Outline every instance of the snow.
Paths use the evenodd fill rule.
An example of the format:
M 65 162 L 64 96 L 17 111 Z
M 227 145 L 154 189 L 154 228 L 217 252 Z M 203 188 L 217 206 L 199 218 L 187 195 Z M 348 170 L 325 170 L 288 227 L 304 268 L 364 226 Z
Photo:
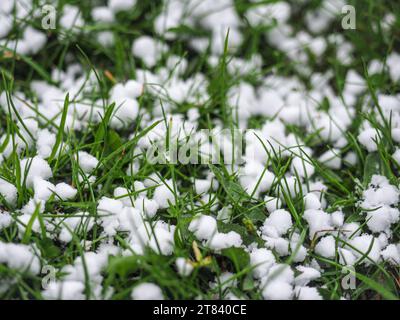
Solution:
M 38 155 L 44 159 L 49 157 L 51 154 L 53 150 L 53 148 L 56 142 L 56 136 L 53 132 L 52 134 L 48 129 L 42 129 L 38 131 L 36 144 L 38 152 Z
M 211 185 L 211 181 L 206 179 L 196 179 L 194 183 L 194 187 L 197 194 L 201 194 L 206 192 L 210 189 Z
M 315 248 L 315 252 L 320 255 L 326 258 L 333 258 L 335 257 L 336 249 L 336 241 L 334 237 L 330 235 L 320 239 Z
M 95 157 L 84 151 L 79 151 L 78 154 L 78 162 L 81 169 L 86 173 L 90 173 L 97 167 L 99 162 Z
M 335 149 L 330 149 L 324 153 L 319 157 L 319 161 L 325 165 L 326 166 L 332 169 L 336 169 L 336 170 L 341 168 L 341 161 L 340 154 L 339 150 Z
M 358 140 L 368 151 L 369 152 L 373 152 L 378 150 L 376 142 L 379 141 L 379 136 L 375 128 L 369 128 L 364 130 L 358 135 Z
M 373 175 L 367 189 L 363 191 L 362 195 L 364 200 L 361 204 L 362 207 L 366 209 L 374 209 L 382 205 L 386 205 L 390 206 L 398 203 L 400 194 L 398 188 L 390 184 L 386 177 L 378 175 Z
M 274 281 L 266 286 L 263 290 L 262 293 L 264 299 L 267 300 L 290 300 L 294 294 L 292 285 L 285 282 Z
M 147 36 L 141 36 L 135 40 L 132 47 L 132 51 L 133 55 L 137 57 L 142 59 L 147 66 L 152 67 L 156 64 L 157 60 L 160 59 L 163 52 L 167 50 L 166 45 L 158 42 L 152 38 Z
M 7 212 L 0 210 L 0 230 L 1 230 L 8 227 L 12 224 L 13 220 L 11 215 Z
M 145 197 L 139 197 L 139 198 L 135 200 L 134 204 L 135 208 L 139 209 L 142 212 L 149 218 L 153 218 L 156 214 L 159 208 L 159 207 L 158 203 L 154 200 L 149 199 Z
M 331 218 L 331 222 L 334 227 L 341 227 L 343 225 L 344 221 L 344 216 L 343 212 L 339 211 L 334 211 L 336 212 L 331 213 L 330 218 Z
M 91 13 L 94 20 L 97 21 L 103 22 L 110 23 L 114 21 L 114 14 L 112 10 L 108 7 L 104 6 L 105 7 L 97 7 L 93 8 Z
M 84 283 L 77 281 L 50 281 L 48 288 L 43 291 L 42 294 L 45 299 L 52 300 L 57 300 L 61 299 L 66 300 L 82 300 L 86 298 L 84 293 L 85 287 Z
M 310 282 L 314 280 L 319 278 L 321 276 L 321 272 L 315 268 L 303 266 L 299 266 L 295 268 L 302 273 L 295 277 L 294 283 L 298 286 L 305 286 Z
M 115 215 L 121 212 L 123 208 L 123 205 L 121 201 L 113 199 L 106 197 L 102 197 L 104 198 L 101 198 L 98 204 L 97 209 L 98 213 L 104 215 L 115 214 Z
M 84 26 L 84 21 L 82 17 L 82 15 L 78 7 L 70 5 L 65 5 L 63 8 L 63 12 L 59 23 L 61 27 L 68 30 L 76 28 L 80 28 Z
M 239 247 L 242 245 L 242 241 L 241 236 L 237 233 L 233 231 L 231 231 L 227 233 L 217 233 L 213 235 L 208 245 L 211 249 L 216 250 L 216 251 L 232 247 Z
M 17 189 L 14 185 L 7 181 L 1 178 L 0 179 L 0 194 L 4 197 L 7 202 L 13 205 L 15 202 L 17 198 Z
M 261 278 L 267 275 L 269 270 L 271 266 L 275 264 L 276 260 L 273 254 L 270 250 L 263 248 L 259 248 L 261 249 L 254 249 L 250 254 L 250 264 L 254 269 L 253 268 L 253 273 L 254 277 L 259 278 Z
M 141 225 L 137 230 L 137 238 L 135 244 L 140 246 L 143 252 L 144 247 L 149 247 L 155 252 L 164 255 L 172 255 L 174 248 L 174 234 L 175 226 L 167 226 L 164 222 L 159 221 L 152 227 L 146 223 L 141 224 Z
M 270 215 L 265 221 L 263 226 L 262 229 L 263 234 L 264 234 L 268 235 L 269 231 L 268 230 L 269 228 L 273 228 L 277 233 L 279 236 L 285 234 L 291 228 L 292 224 L 291 214 L 287 211 L 283 209 L 279 209 L 274 211 L 270 214 Z
M 264 199 L 265 204 L 267 209 L 269 213 L 271 213 L 276 210 L 281 208 L 282 204 L 282 201 L 278 198 L 267 196 Z
M 399 221 L 399 210 L 394 208 L 389 207 L 385 205 L 373 211 L 369 211 L 366 216 L 367 221 L 368 219 L 367 225 L 370 230 L 375 233 L 386 231 L 389 232 L 391 224 L 393 224 Z
M 8 243 L 0 242 L 0 263 L 5 264 L 10 268 L 18 270 L 22 272 L 27 271 L 33 274 L 38 274 L 40 271 L 40 261 L 34 252 L 31 247 L 21 244 Z
M 192 272 L 194 268 L 193 267 L 188 261 L 188 260 L 182 257 L 178 257 L 180 258 L 177 258 L 175 263 L 179 274 L 184 277 L 185 277 L 189 276 Z
M 131 9 L 135 6 L 136 2 L 136 0 L 109 0 L 108 3 L 108 7 L 114 12 L 127 11 Z
M 392 155 L 393 159 L 400 165 L 400 149 L 396 149 L 396 150 Z
M 292 161 L 291 166 L 291 170 L 293 174 L 297 173 L 300 177 L 305 178 L 305 177 L 309 178 L 313 175 L 315 171 L 314 167 L 308 160 L 300 158 L 301 157 L 295 157 Z
M 59 198 L 60 197 L 63 200 L 70 200 L 74 199 L 77 194 L 77 190 L 71 186 L 63 182 L 62 183 L 58 183 L 55 187 L 55 192 Z
M 393 265 L 397 266 L 400 265 L 400 246 L 399 244 L 395 245 L 396 244 L 389 244 L 385 249 L 381 251 L 381 255 L 383 259 L 383 260 L 387 261 Z
M 22 159 L 20 163 L 21 171 L 21 180 L 25 182 L 27 187 L 31 188 L 36 178 L 40 178 L 46 180 L 52 177 L 52 171 L 48 163 L 43 159 L 38 156 L 34 156 L 36 157 Z
M 355 256 L 358 260 L 362 259 L 363 263 L 367 265 L 372 265 L 370 264 L 379 262 L 380 258 L 381 248 L 379 242 L 376 238 L 371 235 L 365 234 L 355 237 L 348 241 L 351 251 Z M 362 257 L 365 255 L 365 258 Z
M 293 288 L 294 273 L 288 265 L 282 264 L 276 264 L 269 269 L 269 274 L 264 280 L 264 287 L 262 293 L 264 299 L 269 300 L 286 300 L 291 299 L 294 293 Z
M 394 82 L 398 81 L 400 78 L 400 54 L 394 52 L 388 56 L 386 62 L 387 65 L 389 69 L 389 73 L 392 80 Z
M 316 236 L 321 236 L 327 231 L 331 230 L 332 228 L 330 220 L 330 215 L 323 211 L 321 210 L 309 209 L 304 211 L 303 217 L 307 222 L 309 226 L 309 238 L 312 239 Z
M 174 189 L 173 184 L 171 180 L 166 180 L 164 185 L 163 181 L 162 184 L 156 188 L 154 194 L 153 199 L 158 205 L 160 209 L 164 209 L 169 207 L 171 203 L 173 205 L 175 204 L 175 200 Z
M 55 188 L 54 184 L 51 183 L 40 178 L 35 178 L 34 181 L 34 187 L 33 185 L 35 199 L 37 199 L 47 201 L 50 197 L 55 192 Z
M 201 215 L 194 217 L 194 219 L 190 222 L 189 227 L 188 226 L 189 231 L 193 232 L 197 239 L 200 240 L 208 240 L 210 239 L 217 234 L 217 223 L 215 218 L 211 216 L 205 215 Z
M 342 265 L 348 266 L 349 265 L 354 265 L 355 261 L 356 263 L 356 258 L 354 254 L 349 250 L 341 248 L 338 249 L 339 257 L 339 263 Z
M 298 300 L 323 300 L 322 296 L 321 295 L 316 288 L 312 287 L 302 286 L 298 286 L 294 288 L 295 293 L 295 297 L 296 296 Z
M 345 0 L 323 1 L 317 6 L 297 5 L 289 1 L 252 3 L 239 10 L 235 0 L 159 1 L 150 15 L 143 11 L 143 3 L 136 0 L 109 0 L 89 5 L 57 3 L 57 33 L 21 21 L 40 20 L 42 13 L 31 0 L 20 2 L 4 0 L 0 2 L 0 47 L 6 47 L 3 59 L 29 62 L 13 75 L 16 85 L 0 93 L 0 230 L 4 236 L 0 242 L 0 263 L 21 274 L 21 281 L 38 288 L 40 266 L 57 261 L 57 279 L 41 290 L 45 299 L 86 299 L 88 281 L 91 299 L 115 298 L 119 287 L 111 285 L 104 293 L 105 275 L 111 256 L 136 258 L 146 262 L 149 255 L 167 259 L 171 265 L 169 270 L 181 280 L 183 291 L 191 280 L 205 284 L 194 298 L 248 299 L 254 296 L 270 300 L 283 299 L 316 300 L 334 296 L 328 283 L 331 276 L 337 278 L 341 266 L 357 266 L 361 264 L 374 274 L 379 263 L 384 267 L 398 267 L 400 263 L 398 166 L 400 162 L 400 94 L 393 89 L 400 79 L 400 55 L 395 46 L 386 54 L 365 60 L 369 75 L 385 81 L 384 87 L 374 81 L 374 96 L 359 62 L 360 49 L 351 38 L 330 29 L 340 17 Z M 158 155 L 172 164 L 151 163 L 149 151 L 170 139 L 168 145 L 182 148 L 197 143 L 203 156 L 216 156 L 210 137 L 202 129 L 208 127 L 216 133 L 228 127 L 243 130 L 241 158 L 234 163 L 203 165 L 185 163 L 186 155 L 174 165 L 175 156 L 163 149 Z M 168 299 L 175 296 L 168 286 L 138 264 L 140 269 L 124 292 L 133 299 Z M 220 252 L 228 247 L 247 253 L 255 288 L 244 292 L 235 266 Z M 260 51 L 245 55 L 249 27 L 262 30 L 263 42 L 277 60 L 286 59 L 290 68 L 282 72 L 280 64 L 272 65 Z M 94 66 L 89 66 L 64 44 L 89 40 L 96 50 L 87 56 Z M 225 136 L 221 139 L 221 160 L 229 162 L 240 143 Z M 395 29 L 396 14 L 383 11 L 381 24 L 384 38 L 391 38 Z M 61 256 L 47 261 L 42 240 L 43 235 L 61 250 Z M 45 59 L 50 51 L 66 47 L 64 60 L 57 64 Z M 119 32 L 132 27 L 132 19 L 139 23 L 144 17 L 147 31 Z M 70 98 L 64 132 L 59 132 L 67 92 Z M 14 292 L 15 280 L 6 275 L 0 290 Z M 204 260 L 196 261 L 193 256 L 193 238 L 197 241 Z M 119 147 L 108 134 L 119 137 L 124 145 L 109 159 L 109 151 Z M 121 53 L 106 63 L 102 59 L 116 51 Z M 206 262 L 212 256 L 215 266 L 196 267 Z M 82 249 L 68 255 L 78 240 Z M 55 149 L 58 133 L 63 133 L 60 145 Z M 295 27 L 292 20 L 300 14 L 301 21 Z M 107 109 L 114 104 L 110 119 L 106 118 Z M 326 62 L 332 60 L 339 64 L 334 67 Z M 114 49 L 126 47 L 126 53 Z M 103 126 L 108 131 L 101 137 Z M 349 191 L 344 193 L 339 183 Z
M 133 290 L 132 291 L 131 296 L 133 300 L 164 300 L 163 294 L 160 288 L 160 287 L 153 283 L 142 283 L 136 286 L 135 286 Z
M 321 209 L 321 202 L 320 202 L 318 197 L 313 193 L 308 193 L 304 198 L 305 205 L 305 209 L 307 210 L 312 209 L 317 210 Z

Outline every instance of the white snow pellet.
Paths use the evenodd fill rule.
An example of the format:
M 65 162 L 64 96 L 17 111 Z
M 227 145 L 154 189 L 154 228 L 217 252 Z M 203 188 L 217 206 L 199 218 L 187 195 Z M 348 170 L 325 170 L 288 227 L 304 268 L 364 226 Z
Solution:
M 131 295 L 132 299 L 135 300 L 164 300 L 164 297 L 161 288 L 155 284 L 151 283 L 141 283 L 133 288 Z
M 26 186 L 30 188 L 33 187 L 34 179 L 37 177 L 46 180 L 52 176 L 52 171 L 48 163 L 43 159 L 38 156 L 34 156 L 36 157 L 23 159 L 20 164 L 21 168 L 21 179 L 26 182 Z
M 329 235 L 320 239 L 315 248 L 315 252 L 320 255 L 326 258 L 331 258 L 335 257 L 336 249 L 336 242 L 334 237 L 330 235 Z
M 395 161 L 400 165 L 400 149 L 396 149 L 396 150 L 393 154 L 392 156 Z
M 9 204 L 14 205 L 16 201 L 17 197 L 17 188 L 12 184 L 5 180 L 0 177 L 0 193 L 5 199 Z
M 36 199 L 47 201 L 50 197 L 55 191 L 55 185 L 51 183 L 38 177 L 34 178 L 34 183 L 33 187 L 35 200 Z
M 0 231 L 5 228 L 9 227 L 13 221 L 12 216 L 7 212 L 0 210 Z
M 136 2 L 136 0 L 109 0 L 108 2 L 108 6 L 114 13 L 122 11 L 127 11 L 131 9 L 135 6 Z
M 363 264 L 370 265 L 373 263 L 379 262 L 380 258 L 381 248 L 379 242 L 376 238 L 371 235 L 364 234 L 349 240 L 348 243 L 352 246 L 350 249 L 357 259 L 361 259 L 363 256 L 367 256 L 363 260 Z
M 21 244 L 8 243 L 0 242 L 0 264 L 6 264 L 9 268 L 21 271 L 28 271 L 33 274 L 38 274 L 40 271 L 40 260 L 35 254 L 32 248 L 27 245 Z
M 180 258 L 177 258 L 175 263 L 176 265 L 177 270 L 180 275 L 185 277 L 189 276 L 192 272 L 193 271 L 193 267 L 191 263 L 186 259 L 182 257 L 178 257 Z
M 201 179 L 196 179 L 194 182 L 194 184 L 195 190 L 197 194 L 201 194 L 206 192 L 210 189 L 211 185 L 211 180 Z
M 85 286 L 83 282 L 74 280 L 69 280 L 65 281 L 50 281 L 48 288 L 42 291 L 42 294 L 45 299 L 52 300 L 56 300 L 60 299 L 65 300 L 84 300 L 85 298 L 84 289 L 85 291 Z
M 315 193 L 308 193 L 304 198 L 305 206 L 305 210 L 312 209 L 318 210 L 321 209 L 321 203 L 319 199 Z
M 381 253 L 381 257 L 382 255 L 383 260 L 390 262 L 392 265 L 399 266 L 400 264 L 400 244 L 394 245 L 396 244 L 389 244 Z
M 53 150 L 53 148 L 56 142 L 56 136 L 53 132 L 52 134 L 48 129 L 41 129 L 43 130 L 39 130 L 37 136 L 36 147 L 38 151 L 38 155 L 43 158 L 48 158 L 51 154 Z
M 379 141 L 378 137 L 379 137 L 377 132 L 376 129 L 372 128 L 368 128 L 361 132 L 358 136 L 358 141 L 370 152 L 378 151 L 377 150 L 377 146 L 376 141 Z
M 341 164 L 340 151 L 336 149 L 330 149 L 324 153 L 319 157 L 319 161 L 328 167 L 332 169 L 336 169 L 336 170 L 341 168 Z
M 200 215 L 193 218 L 189 225 L 189 231 L 193 232 L 197 239 L 200 240 L 208 240 L 212 238 L 217 232 L 217 223 L 215 218 L 211 216 L 207 215 Z
M 308 223 L 309 227 L 309 238 L 312 239 L 316 236 L 322 236 L 326 233 L 327 229 L 328 231 L 332 229 L 332 228 L 330 220 L 330 215 L 325 212 L 321 210 L 308 209 L 310 210 L 305 210 L 303 217 Z
M 282 202 L 279 198 L 269 197 L 271 196 L 266 196 L 264 199 L 265 204 L 268 212 L 271 213 L 276 210 L 281 208 L 282 204 Z
M 292 161 L 291 166 L 291 170 L 292 174 L 296 174 L 297 173 L 300 177 L 305 178 L 309 178 L 314 174 L 315 170 L 314 166 L 306 159 L 303 159 L 299 157 L 295 157 Z
M 383 204 L 381 207 L 376 209 L 372 211 L 367 212 L 366 218 L 368 227 L 371 231 L 376 233 L 385 231 L 389 232 L 391 224 L 393 224 L 399 221 L 399 210 L 396 208 L 392 208 Z
M 267 275 L 269 270 L 276 262 L 275 258 L 273 254 L 270 250 L 264 248 L 256 249 L 258 248 L 251 250 L 250 257 L 250 264 L 253 268 L 253 273 L 254 277 L 259 279 Z
M 344 221 L 344 215 L 342 211 L 336 211 L 332 213 L 331 212 L 330 219 L 331 217 L 331 222 L 334 227 L 341 227 L 343 225 Z
M 338 248 L 339 258 L 339 263 L 342 265 L 352 265 L 356 262 L 356 258 L 353 253 L 349 250 L 342 248 Z
M 231 231 L 227 233 L 216 233 L 216 234 L 212 236 L 211 240 L 209 242 L 208 247 L 214 250 L 220 250 L 232 247 L 239 247 L 242 245 L 242 241 L 241 236 L 237 233 L 233 231 Z
M 266 283 L 271 282 L 276 282 L 274 281 L 281 282 L 285 282 L 291 284 L 293 283 L 294 279 L 294 273 L 290 266 L 286 264 L 280 263 L 281 264 L 276 264 L 271 267 L 269 271 L 268 277 L 265 279 Z
M 322 297 L 316 288 L 305 286 L 297 286 L 294 291 L 296 296 L 298 300 L 322 300 Z
M 123 205 L 121 201 L 113 199 L 106 197 L 102 197 L 99 201 L 97 208 L 97 210 L 100 214 L 104 215 L 108 215 L 113 214 L 115 215 L 121 212 L 123 208 Z
M 175 196 L 173 192 L 172 192 L 174 189 L 173 184 L 171 180 L 166 181 L 166 184 L 163 184 L 157 187 L 154 192 L 153 200 L 156 201 L 160 209 L 164 209 L 169 207 L 170 204 L 174 205 L 175 203 Z
M 263 290 L 262 293 L 264 299 L 267 300 L 290 300 L 294 294 L 293 287 L 292 285 L 286 282 L 277 281 L 273 281 L 273 282 L 267 284 Z
M 360 206 L 365 209 L 375 209 L 383 205 L 394 205 L 398 203 L 400 198 L 400 193 L 397 187 L 390 184 L 386 177 L 378 175 L 373 175 L 367 189 L 362 193 L 363 201 Z
M 78 154 L 78 162 L 81 169 L 86 173 L 91 173 L 97 166 L 99 161 L 93 156 L 88 153 L 84 151 L 79 151 Z
M 295 268 L 302 273 L 295 277 L 294 283 L 298 286 L 306 286 L 309 282 L 319 278 L 320 276 L 321 278 L 321 272 L 315 268 L 303 266 L 299 266 Z
M 77 190 L 68 184 L 67 184 L 63 182 L 62 183 L 58 183 L 55 187 L 55 191 L 58 196 L 63 200 L 69 200 L 74 199 L 77 193 Z
M 398 52 L 392 52 L 387 58 L 386 63 L 389 69 L 389 73 L 392 80 L 394 82 L 398 81 L 400 78 L 400 54 L 396 53 Z
M 139 198 L 135 200 L 134 206 L 141 211 L 149 218 L 151 218 L 155 216 L 159 207 L 158 203 L 154 200 L 149 199 L 145 197 L 139 197 Z
M 292 223 L 291 214 L 287 211 L 283 209 L 278 209 L 271 213 L 269 217 L 265 220 L 263 227 L 263 229 L 266 227 L 273 227 L 277 230 L 278 234 L 278 235 L 282 235 L 286 233 L 292 226 Z

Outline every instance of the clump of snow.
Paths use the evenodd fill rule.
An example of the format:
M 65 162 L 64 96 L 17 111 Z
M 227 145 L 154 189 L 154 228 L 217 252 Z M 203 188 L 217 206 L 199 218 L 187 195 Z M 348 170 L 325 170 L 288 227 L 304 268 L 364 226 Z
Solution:
M 142 283 L 136 286 L 135 286 L 133 290 L 132 291 L 131 296 L 133 300 L 164 300 L 164 297 L 162 291 L 160 287 L 153 283 Z
M 81 169 L 86 173 L 91 173 L 97 166 L 99 161 L 93 156 L 88 153 L 84 151 L 79 151 L 78 154 L 78 162 Z
M 62 183 L 58 183 L 55 187 L 55 193 L 58 194 L 56 195 L 62 199 L 60 200 L 69 200 L 74 199 L 77 193 L 77 190 L 71 186 L 63 182 Z
M 211 216 L 207 215 L 201 215 L 194 217 L 194 218 L 191 222 L 188 227 L 189 231 L 193 232 L 197 239 L 200 240 L 208 240 L 210 239 L 217 234 L 217 223 L 215 218 Z
M 358 260 L 362 259 L 363 263 L 367 265 L 371 265 L 371 264 L 379 262 L 380 258 L 381 251 L 381 247 L 377 239 L 371 235 L 365 234 L 355 237 L 348 241 L 350 249 L 349 249 L 354 255 Z
M 279 209 L 277 210 L 272 212 L 269 217 L 265 220 L 262 230 L 263 234 L 268 235 L 272 232 L 275 231 L 278 236 L 285 234 L 291 228 L 292 224 L 291 214 L 287 211 L 283 209 Z M 273 231 L 270 230 L 272 229 Z
M 40 178 L 46 180 L 52 177 L 52 171 L 48 163 L 43 159 L 38 156 L 34 156 L 36 157 L 22 159 L 20 164 L 21 170 L 21 177 L 22 181 L 25 181 L 27 187 L 33 187 L 33 185 L 35 178 Z
M 14 185 L 7 181 L 2 178 L 0 178 L 0 193 L 5 199 L 9 204 L 15 204 L 15 202 L 17 198 L 17 189 Z
M 271 266 L 275 264 L 276 260 L 273 254 L 270 250 L 263 248 L 259 248 L 261 249 L 254 249 L 250 254 L 250 264 L 254 269 L 253 268 L 253 273 L 254 277 L 259 278 L 261 278 L 267 275 L 269 270 Z
M 217 233 L 213 235 L 208 245 L 211 249 L 216 250 L 220 250 L 225 249 L 231 247 L 239 247 L 242 245 L 242 241 L 241 236 L 237 233 L 233 231 L 231 231 L 227 233 Z
M 189 263 L 188 260 L 182 257 L 178 257 L 180 258 L 177 258 L 175 263 L 179 274 L 184 277 L 189 276 L 192 272 L 194 268 L 193 268 L 192 264 Z
M 0 242 L 0 263 L 5 264 L 10 268 L 18 270 L 22 272 L 27 271 L 33 274 L 38 274 L 40 271 L 40 261 L 32 247 L 26 245 L 20 244 L 8 243 Z
M 315 248 L 315 252 L 320 255 L 326 258 L 333 258 L 335 257 L 336 249 L 336 242 L 334 237 L 330 235 L 327 236 L 322 238 L 321 238 Z
M 155 189 L 153 199 L 158 205 L 160 209 L 168 208 L 170 204 L 174 205 L 175 201 L 174 188 L 172 180 L 167 180 Z

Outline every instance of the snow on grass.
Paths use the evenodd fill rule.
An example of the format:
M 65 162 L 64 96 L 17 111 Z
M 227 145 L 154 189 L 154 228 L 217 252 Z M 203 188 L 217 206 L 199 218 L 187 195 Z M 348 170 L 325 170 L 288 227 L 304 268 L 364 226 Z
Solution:
M 0 9 L 0 229 L 1 297 L 11 299 L 291 299 L 308 300 L 331 299 L 398 299 L 399 293 L 400 236 L 399 232 L 400 98 L 400 48 L 397 34 L 400 7 L 371 1 L 356 2 L 357 30 L 341 29 L 341 1 L 279 1 L 271 3 L 253 1 L 213 0 L 158 1 L 112 0 L 96 5 L 57 0 L 56 29 L 42 29 L 41 1 L 1 0 Z M 342 281 L 349 267 L 357 280 L 355 289 L 344 286 Z M 48 270 L 52 270 L 50 283 L 42 284 Z

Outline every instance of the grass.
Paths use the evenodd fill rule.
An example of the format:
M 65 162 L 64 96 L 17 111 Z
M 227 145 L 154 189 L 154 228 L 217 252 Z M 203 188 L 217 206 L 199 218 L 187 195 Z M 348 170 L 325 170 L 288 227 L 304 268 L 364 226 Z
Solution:
M 84 272 L 85 298 L 129 299 L 133 287 L 142 282 L 153 282 L 161 287 L 165 296 L 171 299 L 224 299 L 227 291 L 218 279 L 225 272 L 231 272 L 238 285 L 228 288 L 237 297 L 247 299 L 262 299 L 261 292 L 251 274 L 248 255 L 243 249 L 229 248 L 216 253 L 196 239 L 187 226 L 196 214 L 212 214 L 212 205 L 229 206 L 232 213 L 229 223 L 218 222 L 219 232 L 235 231 L 240 234 L 245 244 L 257 243 L 262 246 L 264 241 L 256 232 L 268 215 L 264 201 L 253 192 L 247 193 L 241 186 L 235 173 L 223 164 L 209 165 L 154 165 L 141 158 L 138 172 L 126 175 L 127 165 L 139 157 L 134 152 L 139 140 L 154 128 L 157 123 L 143 128 L 140 118 L 128 129 L 115 130 L 110 127 L 110 120 L 118 105 L 107 105 L 108 92 L 115 83 L 135 78 L 137 69 L 143 67 L 142 62 L 131 55 L 131 41 L 143 34 L 154 36 L 153 21 L 162 9 L 161 1 L 139 1 L 135 10 L 118 14 L 118 22 L 108 25 L 96 24 L 90 19 L 91 2 L 59 0 L 58 8 L 67 3 L 79 6 L 87 22 L 81 32 L 60 37 L 64 32 L 60 29 L 48 31 L 48 43 L 38 54 L 28 57 L 0 47 L 0 92 L 7 93 L 7 105 L 0 109 L 0 135 L 5 138 L 0 151 L 4 151 L 7 141 L 11 141 L 13 147 L 9 157 L 0 164 L 0 176 L 18 187 L 18 200 L 15 206 L 0 197 L 0 209 L 11 212 L 14 222 L 8 227 L 0 230 L 0 241 L 35 245 L 43 265 L 55 266 L 59 280 L 63 275 L 63 268 L 80 257 Z M 335 54 L 336 48 L 331 45 L 320 60 L 308 52 L 311 69 L 316 72 L 334 71 L 332 86 L 340 97 L 347 70 L 354 69 L 367 80 L 368 90 L 357 102 L 356 114 L 348 131 L 344 133 L 347 141 L 341 152 L 354 151 L 358 157 L 356 165 L 344 164 L 340 170 L 329 169 L 313 157 L 302 154 L 303 163 L 312 163 L 315 169 L 314 176 L 321 178 L 328 188 L 325 193 L 329 213 L 342 208 L 348 222 L 361 222 L 361 230 L 368 230 L 358 204 L 361 188 L 367 186 L 373 173 L 385 175 L 394 185 L 399 186 L 399 165 L 391 158 L 397 144 L 392 140 L 391 119 L 384 118 L 376 93 L 399 94 L 399 84 L 391 82 L 386 74 L 370 76 L 365 69 L 369 61 L 376 58 L 383 60 L 391 52 L 400 50 L 399 18 L 400 6 L 394 1 L 351 1 L 357 8 L 357 30 L 342 31 L 339 20 L 332 24 L 324 36 L 336 31 L 354 46 L 353 59 L 350 65 L 344 66 Z M 136 255 L 127 242 L 127 234 L 119 231 L 113 240 L 114 244 L 131 252 L 128 256 L 110 256 L 103 273 L 101 294 L 94 294 L 85 255 L 85 246 L 90 241 L 93 251 L 104 241 L 101 225 L 96 224 L 88 231 L 88 219 L 83 219 L 75 230 L 70 230 L 73 240 L 67 244 L 51 237 L 44 224 L 44 220 L 56 230 L 67 226 L 61 218 L 86 216 L 98 221 L 97 203 L 104 196 L 113 197 L 113 190 L 120 186 L 127 187 L 132 198 L 143 192 L 153 193 L 154 187 L 134 191 L 133 182 L 143 180 L 154 172 L 163 180 L 172 179 L 175 204 L 158 212 L 154 219 L 176 225 L 174 255 L 164 256 L 149 249 L 142 255 Z M 310 88 L 310 79 L 299 73 L 296 63 L 287 59 L 286 53 L 269 46 L 264 35 L 268 28 L 247 26 L 242 29 L 243 43 L 235 56 L 247 58 L 259 53 L 263 60 L 262 69 L 243 76 L 228 73 L 228 66 L 235 53 L 228 51 L 229 32 L 226 37 L 225 48 L 215 69 L 206 64 L 210 51 L 200 55 L 188 45 L 188 38 L 208 31 L 182 26 L 177 32 L 180 36 L 177 41 L 165 40 L 171 48 L 153 69 L 161 68 L 170 54 L 188 58 L 189 66 L 183 77 L 189 78 L 197 72 L 205 73 L 208 83 L 209 100 L 198 106 L 188 102 L 178 103 L 170 99 L 174 113 L 183 113 L 192 107 L 198 107 L 200 128 L 213 128 L 217 119 L 227 128 L 239 127 L 236 111 L 228 102 L 229 90 L 244 80 L 258 87 L 266 75 L 297 76 Z M 301 242 L 308 250 L 307 262 L 316 259 L 324 268 L 322 276 L 313 282 L 325 299 L 339 299 L 344 296 L 353 299 L 400 299 L 399 270 L 386 262 L 372 263 L 367 267 L 359 261 L 356 266 L 357 288 L 346 292 L 341 285 L 343 274 L 338 255 L 333 259 L 324 258 L 314 252 L 315 242 L 308 239 L 308 224 L 303 220 L 305 190 L 300 190 L 293 198 L 287 191 L 286 174 L 289 170 L 293 154 L 288 157 L 282 155 L 283 151 L 295 152 L 282 145 L 280 150 L 263 145 L 270 159 L 265 167 L 276 175 L 276 179 L 267 194 L 282 192 L 286 205 L 301 236 Z M 27 224 L 19 220 L 20 210 L 33 195 L 33 191 L 27 187 L 19 164 L 21 159 L 36 155 L 35 146 L 18 152 L 15 137 L 26 138 L 22 131 L 30 132 L 19 115 L 13 94 L 17 90 L 25 93 L 22 103 L 30 104 L 41 124 L 56 133 L 56 142 L 48 159 L 53 171 L 52 181 L 70 183 L 79 191 L 75 200 L 61 202 L 54 194 L 46 204 L 44 213 L 37 208 Z M 90 124 L 82 131 L 66 131 L 67 110 L 79 102 L 79 97 L 66 94 L 62 113 L 52 119 L 37 112 L 37 98 L 30 88 L 31 81 L 40 80 L 59 85 L 50 75 L 54 67 L 65 68 L 69 61 L 78 61 L 88 74 L 94 71 L 98 86 L 91 92 L 84 92 L 88 101 L 101 100 L 106 110 L 100 124 Z M 42 274 L 35 275 L 3 265 L 0 269 L 0 282 L 7 283 L 7 290 L 0 292 L 1 299 L 42 299 Z M 293 125 L 286 128 L 288 132 L 292 132 L 319 155 L 333 147 L 322 140 L 319 133 L 309 134 L 301 127 Z M 220 185 L 207 203 L 194 192 L 192 178 L 205 178 L 205 172 L 212 172 Z M 357 140 L 360 125 L 366 119 L 381 137 L 377 152 L 368 153 Z M 92 175 L 98 179 L 92 184 L 79 166 L 77 155 L 79 151 L 88 151 L 100 161 Z M 321 1 L 310 1 L 302 6 L 290 1 L 296 10 L 290 22 L 295 31 L 306 28 L 301 17 L 305 11 L 317 5 Z M 189 258 L 195 267 L 191 276 L 181 277 L 176 273 L 175 260 L 179 256 Z M 112 31 L 116 44 L 108 49 L 94 40 L 93 34 L 100 30 Z M 30 18 L 17 22 L 9 36 L 11 40 L 28 24 L 40 29 L 40 19 Z M 157 98 L 146 92 L 139 100 L 143 115 L 152 112 Z M 397 24 L 393 33 L 383 31 L 380 24 L 386 13 L 396 14 Z M 244 0 L 235 0 L 236 10 L 242 18 L 250 3 Z M 249 127 L 261 128 L 267 117 L 251 117 Z M 392 227 L 392 243 L 400 242 L 400 228 L 398 223 Z M 292 264 L 296 250 L 290 256 L 277 258 L 280 262 Z M 22 224 L 25 231 L 20 238 L 18 230 Z M 169 120 L 164 112 L 163 120 L 168 127 Z M 39 230 L 34 230 L 35 221 L 39 221 Z M 364 108 L 368 99 L 372 100 L 369 108 Z M 335 235 L 338 243 L 344 241 Z M 216 286 L 209 285 L 217 279 Z M 81 87 L 89 85 L 89 79 Z

